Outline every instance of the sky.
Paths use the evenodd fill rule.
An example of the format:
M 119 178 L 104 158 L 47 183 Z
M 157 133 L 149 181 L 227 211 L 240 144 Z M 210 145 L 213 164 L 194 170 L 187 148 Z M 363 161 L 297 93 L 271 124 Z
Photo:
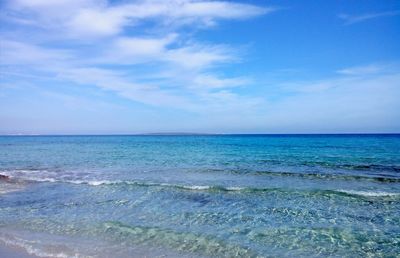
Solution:
M 0 2 L 0 134 L 126 134 L 168 132 L 222 133 L 400 133 L 400 1 L 383 0 L 297 1 L 240 0 L 230 1 L 189 0 L 4 0 Z

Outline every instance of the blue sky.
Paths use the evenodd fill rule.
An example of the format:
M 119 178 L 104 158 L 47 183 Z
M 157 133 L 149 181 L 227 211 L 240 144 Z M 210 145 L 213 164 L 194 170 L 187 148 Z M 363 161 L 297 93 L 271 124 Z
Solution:
M 0 134 L 117 134 L 157 132 L 254 133 L 315 133 L 400 132 L 400 1 L 261 1 L 145 0 L 98 1 L 92 0 L 15 0 L 0 2 Z

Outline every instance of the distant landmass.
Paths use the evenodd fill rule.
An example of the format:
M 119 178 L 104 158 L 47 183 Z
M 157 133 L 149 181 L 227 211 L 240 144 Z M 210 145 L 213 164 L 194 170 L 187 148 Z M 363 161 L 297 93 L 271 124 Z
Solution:
M 181 135 L 220 135 L 216 133 L 201 133 L 185 132 L 156 132 L 154 133 L 148 133 L 138 134 L 141 135 L 164 135 L 168 136 Z

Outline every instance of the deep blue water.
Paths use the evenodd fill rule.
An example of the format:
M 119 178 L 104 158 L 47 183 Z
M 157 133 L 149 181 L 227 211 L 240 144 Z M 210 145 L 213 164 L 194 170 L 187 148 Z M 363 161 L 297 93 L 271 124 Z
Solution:
M 143 256 L 194 257 L 398 257 L 400 250 L 400 135 L 199 135 L 197 136 L 0 136 L 0 174 L 11 177 L 0 181 L 0 241 L 20 246 L 37 255 L 50 256 L 139 257 Z

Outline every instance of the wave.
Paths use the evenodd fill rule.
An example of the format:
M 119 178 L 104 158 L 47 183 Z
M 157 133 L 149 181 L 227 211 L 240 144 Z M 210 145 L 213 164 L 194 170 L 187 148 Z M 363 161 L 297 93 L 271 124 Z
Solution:
M 154 182 L 135 180 L 84 180 L 80 179 L 74 180 L 68 180 L 61 178 L 63 177 L 58 178 L 43 176 L 45 177 L 36 176 L 28 174 L 21 174 L 21 172 L 27 172 L 24 170 L 19 170 L 16 176 L 12 171 L 0 171 L 0 176 L 7 178 L 7 182 L 11 183 L 34 182 L 64 183 L 75 184 L 80 184 L 93 186 L 116 185 L 130 185 L 150 187 L 153 186 L 165 187 L 178 188 L 188 190 L 193 190 L 204 191 L 209 190 L 232 191 L 240 191 L 246 188 L 234 186 L 230 187 L 217 186 L 201 185 L 195 185 L 175 184 L 158 182 Z
M 370 164 L 365 164 L 361 165 L 339 165 L 344 168 L 348 168 L 356 170 L 372 170 L 387 171 L 400 172 L 400 166 L 392 165 L 371 164 Z
M 335 190 L 336 192 L 343 193 L 350 195 L 353 195 L 365 197 L 391 197 L 400 196 L 400 193 L 387 192 L 381 191 L 364 191 L 350 190 L 338 189 L 340 190 Z
M 344 189 L 291 189 L 268 187 L 265 188 L 259 187 L 231 186 L 211 185 L 196 185 L 176 184 L 155 182 L 127 180 L 127 181 L 118 180 L 114 181 L 110 180 L 58 180 L 51 178 L 43 178 L 36 180 L 29 180 L 35 182 L 46 182 L 55 183 L 53 182 L 86 185 L 95 187 L 102 186 L 122 186 L 155 187 L 161 187 L 181 190 L 192 191 L 215 192 L 235 192 L 248 193 L 275 192 L 296 193 L 329 194 L 343 195 L 357 197 L 400 197 L 400 193 L 396 192 L 375 191 Z
M 273 165 L 278 165 L 300 167 L 316 168 L 320 167 L 323 168 L 340 169 L 351 170 L 374 171 L 381 171 L 396 172 L 400 172 L 400 164 L 391 164 L 390 165 L 384 164 L 365 163 L 365 164 L 356 163 L 352 164 L 340 163 L 335 163 L 324 161 L 315 160 L 313 161 L 296 161 L 292 160 L 288 161 L 289 160 L 273 159 L 262 159 L 255 161 L 262 164 Z
M 236 170 L 214 169 L 206 169 L 205 172 L 226 173 L 230 173 L 242 175 L 267 176 L 288 177 L 293 177 L 309 179 L 332 180 L 359 180 L 389 183 L 400 183 L 400 177 L 395 174 L 386 175 L 381 173 L 379 174 L 352 174 L 345 171 L 315 172 L 302 172 L 259 170 Z M 0 171 L 0 175 L 3 175 L 9 178 L 35 181 L 50 182 L 58 182 L 60 181 L 79 184 L 100 185 L 122 183 L 124 181 L 114 181 L 100 180 L 84 181 L 79 179 L 75 180 L 70 180 L 74 178 L 80 178 L 81 174 L 71 174 L 63 175 L 62 172 L 60 174 L 54 171 L 45 169 L 23 169 L 19 170 Z M 203 190 L 211 187 L 206 186 L 192 186 L 189 188 L 195 188 L 192 190 Z M 378 165 L 364 165 L 371 167 L 375 167 Z M 230 190 L 236 190 L 234 186 Z M 137 185 L 137 182 L 133 183 Z
M 193 191 L 224 192 L 240 192 L 244 193 L 261 192 L 290 192 L 294 193 L 303 192 L 313 192 L 317 194 L 335 194 L 362 197 L 399 197 L 400 193 L 380 191 L 359 190 L 349 189 L 306 189 L 266 187 L 258 187 L 231 185 L 196 185 L 177 183 L 155 182 L 139 180 L 108 180 L 86 179 L 66 179 L 65 174 L 57 177 L 57 173 L 47 170 L 12 170 L 8 171 L 0 171 L 0 178 L 4 178 L 1 183 L 4 187 L 0 188 L 0 194 L 23 189 L 26 183 L 33 182 L 65 183 L 72 184 L 77 184 L 93 186 L 130 186 L 153 187 L 160 187 L 184 190 Z M 277 172 L 256 172 L 257 175 L 289 176 L 306 177 L 328 179 L 365 179 L 382 181 L 387 182 L 400 182 L 400 178 L 380 178 L 360 176 L 331 174 L 309 173 Z
M 388 182 L 400 182 L 400 178 L 390 177 L 375 176 L 361 175 L 356 175 L 336 173 L 316 173 L 294 172 L 286 172 L 264 171 L 258 171 L 254 174 L 261 175 L 284 176 L 289 176 L 306 178 L 329 179 L 336 180 L 334 179 L 353 180 L 364 180 L 369 181 Z
M 205 185 L 194 185 L 174 184 L 166 183 L 148 182 L 128 180 L 129 181 L 119 181 L 121 180 L 113 181 L 104 180 L 98 181 L 79 181 L 72 180 L 74 181 L 67 181 L 67 183 L 80 184 L 85 184 L 93 186 L 110 185 L 132 185 L 148 187 L 154 186 L 163 187 L 175 188 L 180 189 L 198 191 L 249 191 L 257 189 L 261 191 L 264 191 L 268 189 L 249 188 L 234 186 L 219 186 L 213 185 L 215 186 Z
M 278 171 L 276 170 L 239 170 L 211 169 L 207 169 L 206 172 L 210 172 L 221 173 L 228 172 L 233 174 L 244 175 L 270 176 L 276 176 L 295 177 L 315 179 L 329 179 L 333 180 L 337 179 L 346 180 L 361 180 L 382 182 L 389 183 L 394 182 L 392 183 L 400 182 L 400 175 L 392 174 L 383 174 L 381 173 L 377 174 L 373 173 L 357 174 L 353 174 L 347 171 L 338 171 L 306 172 Z
M 330 163 L 319 161 L 309 161 L 305 162 L 301 162 L 301 165 L 309 166 L 310 167 L 317 166 L 330 168 L 339 169 L 353 170 L 374 171 L 383 171 L 396 172 L 400 172 L 400 166 L 398 165 L 393 165 L 371 164 L 349 164 L 337 163 L 339 164 Z
M 3 194 L 7 194 L 7 193 L 19 191 L 24 189 L 25 187 L 25 185 L 23 183 L 13 179 L 9 176 L 0 174 L 0 195 Z
M 232 186 L 210 185 L 188 185 L 180 184 L 160 183 L 154 182 L 132 181 L 110 181 L 105 180 L 101 181 L 70 181 L 66 183 L 82 184 L 86 184 L 91 186 L 114 185 L 128 185 L 146 187 L 164 187 L 192 191 L 222 192 L 240 192 L 244 193 L 269 192 L 291 192 L 295 193 L 308 191 L 319 194 L 345 194 L 350 196 L 367 197 L 396 197 L 400 196 L 400 193 L 379 191 L 367 191 L 357 190 L 335 189 L 331 190 L 313 189 L 288 189 L 272 187 L 267 188 L 257 187 Z

